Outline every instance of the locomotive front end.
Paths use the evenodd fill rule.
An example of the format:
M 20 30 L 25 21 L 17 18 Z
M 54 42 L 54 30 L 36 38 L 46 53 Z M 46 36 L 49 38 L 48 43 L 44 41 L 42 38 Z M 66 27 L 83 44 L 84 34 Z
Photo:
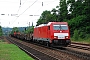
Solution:
M 63 46 L 67 46 L 71 44 L 70 37 L 70 31 L 67 23 L 66 22 L 62 22 L 62 23 L 53 24 L 53 38 L 52 43 L 55 45 Z

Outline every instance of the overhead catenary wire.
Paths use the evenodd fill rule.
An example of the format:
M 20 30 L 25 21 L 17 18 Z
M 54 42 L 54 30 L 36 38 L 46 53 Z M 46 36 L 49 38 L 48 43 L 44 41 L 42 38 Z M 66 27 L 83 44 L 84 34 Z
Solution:
M 25 12 L 32 6 L 39 0 L 35 0 L 37 1 L 33 1 L 35 2 L 31 5 L 23 12 L 18 16 L 20 16 Z
M 17 12 L 17 14 L 22 7 L 27 1 L 27 0 L 23 3 L 21 3 L 21 0 L 20 1 L 20 3 L 19 8 Z M 21 6 L 21 4 L 22 4 L 22 5 Z
M 46 6 L 56 1 L 57 0 L 53 0 L 53 1 L 46 4 L 43 3 L 45 2 L 41 2 L 41 6 L 39 10 L 36 12 L 35 13 L 35 14 L 45 6 Z M 33 14 L 33 16 L 34 16 L 34 15 Z M 40 16 L 40 15 L 39 14 L 39 16 Z M 28 21 L 29 21 L 29 20 L 28 19 Z M 23 24 L 22 23 L 22 25 L 23 25 Z
M 42 5 L 39 10 L 36 10 L 38 11 L 34 13 L 37 13 L 38 12 L 44 7 L 51 4 L 52 3 L 56 1 L 57 0 L 53 0 L 53 1 L 46 4 L 45 5 L 43 0 Z
M 39 9 L 40 11 L 43 7 L 48 5 L 56 1 L 57 0 L 53 0 L 53 1 L 46 4 L 44 4 L 43 0 L 41 3 L 41 7 L 37 10 L 38 11 L 34 13 L 37 14 L 35 13 L 39 12 Z M 34 16 L 35 16 L 35 15 L 31 15 Z M 38 16 L 40 16 L 39 14 Z M 34 20 L 35 20 L 35 19 L 34 18 Z M 28 21 L 29 21 L 29 20 L 28 19 Z M 23 24 L 22 23 L 22 25 L 23 25 Z
M 20 15 L 16 17 L 12 24 L 24 13 L 31 7 L 39 0 L 35 0 L 27 9 L 23 11 Z
M 37 2 L 37 0 L 35 0 L 31 5 L 20 14 L 16 17 L 12 24 L 15 23 L 16 20 L 24 13 Z M 43 3 L 45 2 L 40 2 L 42 3 L 41 7 L 37 12 L 42 9 L 42 7 L 46 6 L 54 2 L 55 1 L 57 0 L 54 0 L 46 4 Z M 24 4 L 26 1 L 23 3 Z M 36 14 L 36 13 L 35 12 L 35 14 Z

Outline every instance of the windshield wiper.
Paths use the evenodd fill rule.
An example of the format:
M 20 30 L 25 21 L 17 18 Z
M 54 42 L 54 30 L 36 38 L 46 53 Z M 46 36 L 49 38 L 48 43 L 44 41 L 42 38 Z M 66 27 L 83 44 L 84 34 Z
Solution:
M 63 30 L 61 26 L 62 25 L 59 26 L 60 30 Z

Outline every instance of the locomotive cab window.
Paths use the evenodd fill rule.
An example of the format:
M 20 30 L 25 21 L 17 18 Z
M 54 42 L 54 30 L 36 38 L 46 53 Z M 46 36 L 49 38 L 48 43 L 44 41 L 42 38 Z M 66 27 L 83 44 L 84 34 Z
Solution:
M 57 24 L 59 25 L 53 25 L 54 30 L 68 30 L 68 26 L 66 25 L 61 25 Z

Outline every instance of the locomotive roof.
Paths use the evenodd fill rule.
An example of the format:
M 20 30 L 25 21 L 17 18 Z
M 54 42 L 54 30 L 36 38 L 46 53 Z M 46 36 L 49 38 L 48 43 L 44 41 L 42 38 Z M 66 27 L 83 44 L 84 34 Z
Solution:
M 36 28 L 37 27 L 48 26 L 52 23 L 58 23 L 63 24 L 67 24 L 67 22 L 50 22 L 47 24 L 39 24 L 41 25 L 34 27 Z
M 40 24 L 40 25 L 35 27 L 35 28 L 38 27 L 47 26 L 47 24 Z
M 67 22 L 50 22 L 46 25 L 50 25 L 52 23 L 63 24 L 67 24 Z

